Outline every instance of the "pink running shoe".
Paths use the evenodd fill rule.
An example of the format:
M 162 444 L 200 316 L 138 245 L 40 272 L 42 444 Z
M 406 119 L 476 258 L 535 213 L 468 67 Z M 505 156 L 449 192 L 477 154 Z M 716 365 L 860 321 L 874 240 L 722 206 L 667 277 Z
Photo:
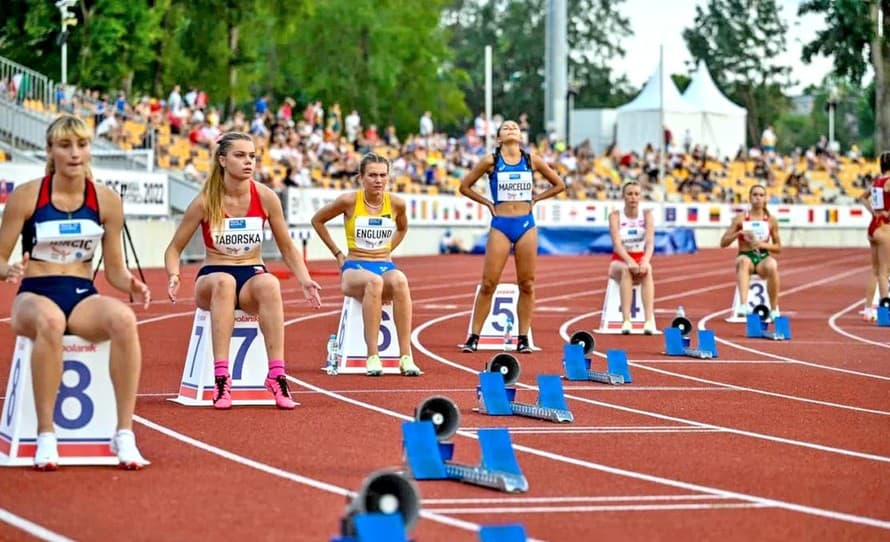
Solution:
M 285 375 L 280 375 L 275 378 L 267 378 L 265 381 L 265 388 L 272 393 L 275 399 L 276 405 L 279 409 L 285 409 L 287 410 L 294 409 L 298 403 L 294 402 L 291 398 Z
M 232 406 L 231 389 L 232 381 L 231 376 L 225 375 L 227 376 L 218 376 L 215 378 L 216 394 L 213 400 L 213 406 L 217 409 L 230 409 Z

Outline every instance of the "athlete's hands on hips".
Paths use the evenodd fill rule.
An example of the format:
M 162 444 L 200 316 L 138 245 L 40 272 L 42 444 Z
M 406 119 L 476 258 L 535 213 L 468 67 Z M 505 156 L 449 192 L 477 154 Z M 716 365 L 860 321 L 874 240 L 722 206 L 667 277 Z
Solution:
M 5 281 L 10 283 L 17 284 L 24 275 L 30 260 L 29 252 L 25 252 L 22 261 L 14 263 L 7 268 L 7 275 Z
M 485 205 L 488 209 L 492 217 L 496 216 L 495 206 L 493 202 L 489 201 L 485 201 Z
M 136 301 L 142 301 L 144 309 L 148 309 L 151 301 L 151 294 L 147 285 L 139 280 L 134 276 L 131 275 L 130 284 L 130 292 Z
M 176 303 L 177 299 L 178 291 L 181 284 L 180 276 L 178 274 L 170 275 L 168 282 L 168 291 L 167 289 L 168 296 L 172 303 Z
M 303 292 L 308 303 L 314 308 L 319 308 L 321 305 L 320 293 L 321 287 L 318 283 L 313 280 L 309 279 L 308 282 L 301 284 Z

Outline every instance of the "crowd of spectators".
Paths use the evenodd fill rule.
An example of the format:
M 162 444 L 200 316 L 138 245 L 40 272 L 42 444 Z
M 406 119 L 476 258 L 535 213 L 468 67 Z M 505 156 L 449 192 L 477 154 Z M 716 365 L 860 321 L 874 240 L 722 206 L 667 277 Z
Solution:
M 481 112 L 463 132 L 449 134 L 437 130 L 434 112 L 426 111 L 419 115 L 416 132 L 401 136 L 393 125 L 379 125 L 356 110 L 314 100 L 301 109 L 291 97 L 274 104 L 268 95 L 257 97 L 249 113 L 237 110 L 227 119 L 202 89 L 175 86 L 165 99 L 147 96 L 131 101 L 125 93 L 74 92 L 56 94 L 56 108 L 84 117 L 95 127 L 96 135 L 126 148 L 154 147 L 159 167 L 179 170 L 201 183 L 209 172 L 212 146 L 220 134 L 234 129 L 252 134 L 258 150 L 257 180 L 280 192 L 289 186 L 352 188 L 361 155 L 372 150 L 390 157 L 395 190 L 418 193 L 456 193 L 461 178 L 486 152 L 486 135 L 493 136 L 503 118 L 496 114 L 490 121 Z M 752 184 L 766 185 L 771 203 L 851 203 L 875 172 L 874 165 L 863 160 L 855 144 L 845 156 L 824 137 L 809 149 L 797 149 L 785 157 L 776 153 L 776 134 L 770 125 L 764 130 L 760 143 L 748 149 L 740 149 L 734 157 L 717 157 L 686 135 L 676 143 L 666 128 L 666 153 L 650 145 L 641 153 L 621 151 L 615 145 L 596 153 L 588 140 L 569 147 L 553 135 L 543 134 L 529 141 L 529 125 L 525 114 L 518 118 L 527 146 L 545 159 L 567 182 L 565 197 L 572 199 L 619 199 L 621 185 L 628 180 L 639 180 L 646 200 L 740 202 Z M 0 97 L 16 94 L 12 80 L 0 81 Z

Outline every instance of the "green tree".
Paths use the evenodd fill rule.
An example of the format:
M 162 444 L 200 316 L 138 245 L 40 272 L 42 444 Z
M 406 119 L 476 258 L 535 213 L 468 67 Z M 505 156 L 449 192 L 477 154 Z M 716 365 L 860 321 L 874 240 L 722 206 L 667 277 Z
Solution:
M 776 0 L 709 0 L 706 6 L 697 5 L 693 26 L 684 30 L 683 35 L 694 62 L 704 59 L 718 87 L 725 90 L 729 97 L 747 109 L 747 129 L 749 141 L 759 141 L 759 134 L 765 126 L 775 121 L 788 107 L 789 103 L 783 91 L 790 85 L 790 67 L 781 65 L 774 59 L 786 49 L 785 37 L 788 27 L 780 17 Z
M 155 56 L 153 49 L 161 36 L 160 21 L 169 6 L 169 0 L 83 0 L 70 9 L 79 23 L 69 28 L 67 41 L 69 53 L 69 81 L 83 88 L 121 88 L 130 91 L 133 86 L 140 87 L 153 76 L 149 68 Z M 0 0 L 5 21 L 0 28 L 0 53 L 54 79 L 59 79 L 61 60 L 58 40 L 60 32 L 60 13 L 52 2 L 37 0 Z
M 533 130 L 543 129 L 544 97 L 545 0 L 496 0 L 489 2 L 475 2 L 471 0 L 455 0 L 444 16 L 444 23 L 451 32 L 451 45 L 456 55 L 456 65 L 470 73 L 470 79 L 464 88 L 470 109 L 475 112 L 484 111 L 484 51 L 486 44 L 493 47 L 493 65 L 492 69 L 494 110 L 508 118 L 516 118 L 521 113 L 527 113 Z M 576 107 L 606 107 L 623 103 L 632 92 L 625 78 L 616 78 L 607 65 L 610 59 L 624 54 L 618 36 L 630 34 L 629 21 L 622 15 L 621 2 L 603 0 L 568 0 L 569 21 L 567 35 L 569 50 L 568 71 L 578 93 L 575 102 Z
M 836 73 L 858 85 L 866 72 L 869 62 L 874 71 L 875 100 L 874 105 L 875 124 L 874 139 L 874 149 L 878 151 L 890 149 L 890 0 L 806 0 L 800 5 L 799 14 L 816 13 L 824 15 L 828 27 L 816 33 L 815 38 L 804 47 L 802 54 L 803 62 L 810 62 L 814 56 L 820 54 L 833 58 Z M 878 27 L 882 18 L 882 28 Z

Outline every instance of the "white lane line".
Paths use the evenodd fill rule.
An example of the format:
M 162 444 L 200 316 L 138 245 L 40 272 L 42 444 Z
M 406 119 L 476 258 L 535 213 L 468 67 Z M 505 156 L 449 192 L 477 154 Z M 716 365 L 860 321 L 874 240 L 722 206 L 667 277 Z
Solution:
M 741 360 L 711 359 L 705 360 L 690 358 L 685 358 L 681 359 L 635 359 L 633 363 L 660 364 L 705 364 L 709 365 L 730 364 L 786 364 L 787 362 L 776 360 Z
M 724 500 L 726 498 L 710 495 L 696 494 L 666 495 L 623 495 L 601 496 L 576 496 L 554 497 L 503 497 L 481 498 L 456 498 L 422 499 L 422 504 L 439 505 L 453 504 L 458 505 L 481 504 L 521 504 L 525 503 L 534 504 L 579 503 L 593 502 L 658 501 Z
M 693 491 L 731 499 L 741 500 L 770 507 L 776 507 L 805 514 L 890 530 L 890 522 L 868 517 L 845 513 L 727 490 L 686 482 L 605 465 L 514 443 L 514 450 L 559 462 L 606 473 L 645 481 L 677 488 L 689 491 Z M 331 392 L 307 382 L 288 376 L 288 380 L 338 400 L 405 421 L 412 421 L 413 417 Z M 476 439 L 476 434 L 458 429 L 456 435 Z M 424 349 L 412 334 L 412 340 L 419 349 Z M 470 369 L 448 362 L 463 370 L 475 372 Z
M 890 348 L 890 343 L 884 343 L 871 340 L 865 338 L 848 332 L 841 328 L 837 323 L 837 319 L 854 308 L 862 304 L 862 300 L 859 299 L 847 307 L 833 314 L 828 321 L 829 325 L 835 332 L 857 341 L 877 346 L 883 348 Z
M 742 509 L 748 508 L 753 509 L 772 508 L 770 504 L 756 503 L 722 503 L 690 504 L 651 504 L 629 505 L 597 505 L 575 506 L 532 506 L 510 507 L 470 508 L 425 508 L 442 514 L 459 515 L 508 514 L 542 514 L 565 513 L 616 512 L 678 511 L 695 510 Z
M 682 392 L 699 391 L 715 391 L 719 392 L 734 391 L 728 388 L 720 386 L 698 387 L 664 386 L 608 386 L 600 385 L 598 386 L 564 386 L 564 390 L 585 391 L 627 392 L 644 391 L 678 391 Z
M 890 376 L 886 376 L 825 365 L 813 362 L 809 362 L 775 354 L 757 349 L 749 348 L 733 342 L 718 337 L 716 342 L 724 344 L 737 349 L 783 361 L 820 369 L 887 381 L 890 381 Z M 837 274 L 781 292 L 780 297 L 801 291 L 840 279 L 853 274 L 861 273 L 862 269 L 859 268 Z M 722 310 L 707 315 L 699 321 L 698 328 L 704 329 L 708 321 L 719 315 L 725 314 L 729 310 Z
M 790 445 L 813 449 L 830 453 L 882 462 L 890 463 L 890 457 L 848 450 L 809 442 L 790 439 L 686 419 L 595 400 L 566 393 L 565 397 L 589 404 L 669 421 L 720 430 L 739 435 Z M 424 347 L 419 340 L 419 334 L 425 329 L 442 321 L 463 315 L 459 313 L 439 317 L 423 323 L 412 332 L 412 343 L 420 352 L 441 363 L 472 374 L 478 374 L 478 370 L 464 366 L 436 354 Z M 516 387 L 532 390 L 537 390 L 535 386 L 517 383 Z M 562 328 L 559 333 L 568 341 L 567 335 Z M 594 355 L 605 358 L 605 354 L 593 351 Z M 644 366 L 639 366 L 645 369 L 660 372 L 660 370 Z M 758 391 L 750 388 L 741 388 L 742 391 Z M 728 388 L 732 386 L 722 383 L 715 383 Z M 684 378 L 691 378 L 685 375 L 675 375 Z M 664 370 L 665 374 L 672 374 Z
M 5 509 L 0 508 L 0 520 L 21 530 L 38 539 L 50 542 L 73 542 L 72 540 L 17 515 Z
M 281 478 L 327 492 L 346 497 L 354 497 L 356 493 L 345 488 L 291 472 L 251 459 L 193 438 L 135 414 L 133 420 L 166 436 L 238 464 Z M 419 516 L 454 527 L 474 532 L 479 530 L 480 525 L 448 517 L 432 511 L 422 510 Z

